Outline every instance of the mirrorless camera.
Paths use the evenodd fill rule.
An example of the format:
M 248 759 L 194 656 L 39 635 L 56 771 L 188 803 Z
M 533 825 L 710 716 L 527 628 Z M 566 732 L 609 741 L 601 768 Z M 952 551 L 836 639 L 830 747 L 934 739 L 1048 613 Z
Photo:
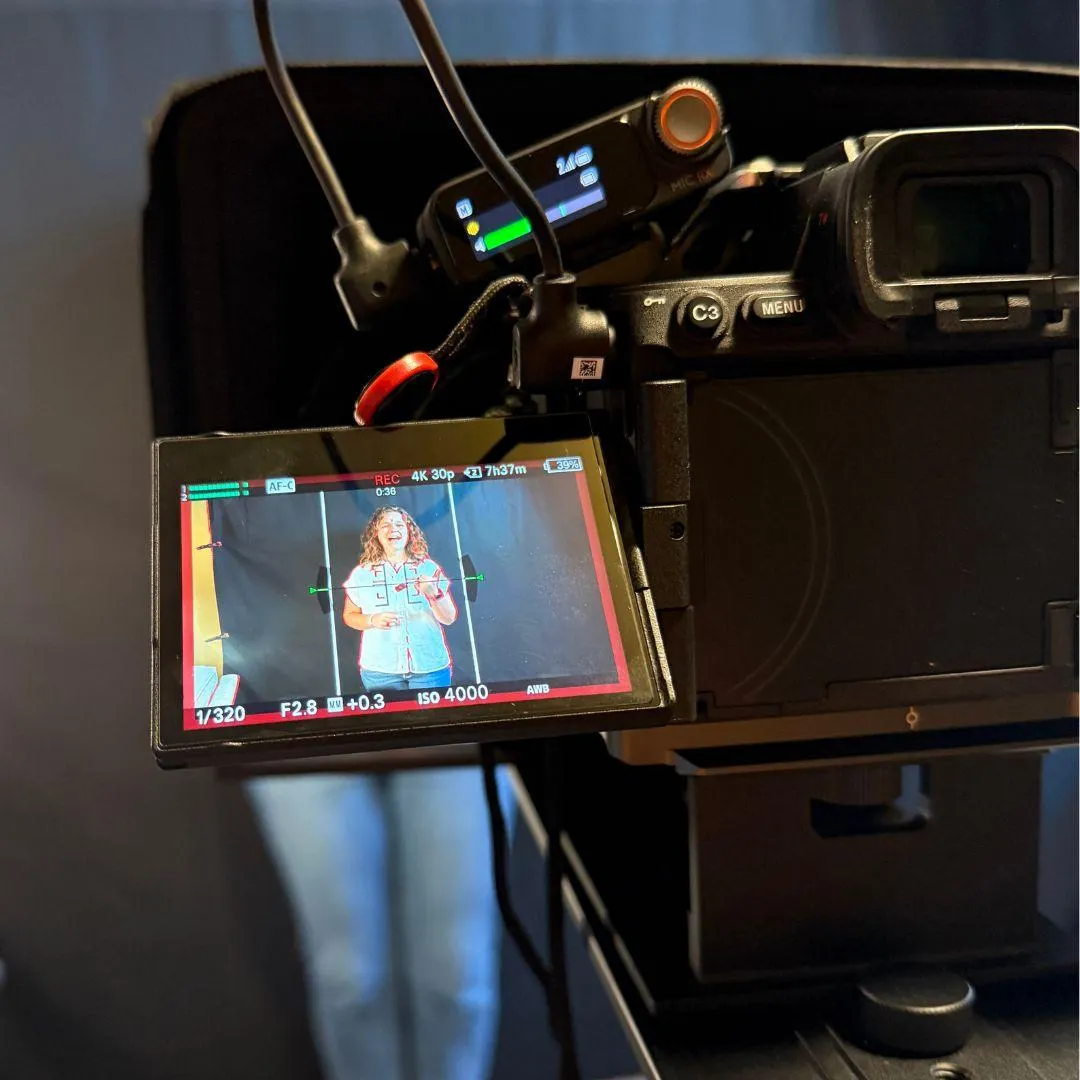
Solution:
M 637 285 L 606 296 L 627 377 L 622 414 L 641 463 L 644 549 L 684 726 L 660 736 L 612 735 L 615 750 L 633 760 L 660 760 L 672 745 L 716 747 L 902 737 L 907 745 L 982 744 L 1034 737 L 1034 729 L 1018 725 L 1072 714 L 1076 647 L 1076 506 L 1076 130 L 1057 126 L 878 132 L 828 148 L 798 169 L 757 166 L 713 203 L 722 230 L 704 220 L 677 258 L 702 261 L 702 237 L 726 273 Z M 790 257 L 788 266 L 761 267 L 763 258 Z
M 584 295 L 611 322 L 613 347 L 567 358 L 562 385 L 530 385 L 525 367 L 501 416 L 422 423 L 389 408 L 380 427 L 158 441 L 155 447 L 154 749 L 163 764 L 603 730 L 613 752 L 629 761 L 669 761 L 672 754 L 845 757 L 990 745 L 1043 745 L 1069 739 L 1076 681 L 1076 486 L 1077 129 L 1021 126 L 879 132 L 845 140 L 798 165 L 756 161 L 735 169 L 718 93 L 700 80 L 687 80 L 511 157 L 561 238 L 570 270 L 588 271 L 646 242 L 654 254 L 644 281 L 626 264 Z M 410 257 L 461 285 L 532 267 L 531 222 L 481 171 L 441 185 L 424 210 Z M 384 398 L 423 371 L 432 385 L 441 373 L 415 358 L 379 385 Z M 510 323 L 529 313 L 524 281 L 509 312 Z M 502 323 L 495 344 L 509 353 L 509 323 Z

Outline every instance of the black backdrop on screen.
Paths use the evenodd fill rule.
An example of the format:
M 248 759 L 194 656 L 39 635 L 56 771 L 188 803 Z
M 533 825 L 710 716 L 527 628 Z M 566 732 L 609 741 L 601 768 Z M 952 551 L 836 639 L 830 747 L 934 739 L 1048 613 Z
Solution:
M 614 681 L 614 665 L 575 479 L 563 477 L 477 483 L 455 488 L 457 514 L 463 549 L 486 576 L 471 612 L 483 680 L 493 682 L 511 679 L 537 681 L 556 676 L 587 676 L 602 681 Z
M 452 580 L 462 576 L 446 484 L 400 488 L 394 496 L 377 496 L 372 489 L 326 492 L 325 505 L 331 581 L 335 586 L 328 617 L 309 591 L 325 562 L 321 502 L 318 493 L 220 500 L 211 503 L 211 534 L 223 545 L 215 551 L 215 580 L 222 631 L 225 672 L 241 675 L 240 704 L 334 694 L 334 640 L 342 695 L 362 692 L 357 663 L 359 635 L 340 620 L 344 597 L 340 588 L 357 562 L 362 530 L 376 508 L 392 505 L 406 509 L 423 531 L 432 557 Z M 456 484 L 453 491 L 462 551 L 485 577 L 468 612 L 482 682 L 539 681 L 560 676 L 578 676 L 601 682 L 615 681 L 615 669 L 575 478 L 565 476 Z M 451 588 L 460 616 L 446 631 L 456 684 L 477 682 L 463 584 L 456 579 Z
M 314 597 L 307 594 L 323 558 L 319 499 L 317 493 L 211 501 L 211 537 L 222 544 L 213 557 L 221 630 L 230 636 L 223 642 L 224 671 L 241 675 L 238 702 L 247 703 L 333 693 L 333 675 L 328 646 L 327 620 Z

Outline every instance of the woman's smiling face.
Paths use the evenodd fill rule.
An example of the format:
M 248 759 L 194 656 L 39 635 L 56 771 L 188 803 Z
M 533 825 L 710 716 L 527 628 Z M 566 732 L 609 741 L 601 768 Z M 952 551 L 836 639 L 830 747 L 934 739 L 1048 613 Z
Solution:
M 377 536 L 386 556 L 396 562 L 402 561 L 406 545 L 408 541 L 408 528 L 402 513 L 392 511 L 384 514 L 380 517 L 377 528 Z

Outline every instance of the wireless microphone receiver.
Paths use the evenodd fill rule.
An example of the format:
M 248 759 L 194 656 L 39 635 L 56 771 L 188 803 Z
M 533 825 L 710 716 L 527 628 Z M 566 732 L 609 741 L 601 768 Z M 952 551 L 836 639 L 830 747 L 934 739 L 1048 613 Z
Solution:
M 532 191 L 568 253 L 598 246 L 608 251 L 616 250 L 628 227 L 680 199 L 710 185 L 730 171 L 732 161 L 719 94 L 702 79 L 684 79 L 658 93 L 608 113 L 508 157 Z M 533 257 L 530 221 L 512 201 L 508 201 L 489 172 L 478 170 L 443 185 L 432 195 L 418 222 L 418 235 L 448 276 L 460 284 L 501 274 Z M 604 252 L 593 251 L 587 261 L 595 262 Z

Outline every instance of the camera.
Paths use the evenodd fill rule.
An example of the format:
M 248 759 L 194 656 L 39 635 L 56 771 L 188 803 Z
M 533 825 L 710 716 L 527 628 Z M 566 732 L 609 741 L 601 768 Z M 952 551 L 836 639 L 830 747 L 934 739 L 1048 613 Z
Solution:
M 512 155 L 521 189 L 477 150 L 487 170 L 443 183 L 427 202 L 414 239 L 385 246 L 410 268 L 400 279 L 358 264 L 337 280 L 354 323 L 408 298 L 423 275 L 451 296 L 484 286 L 441 346 L 387 365 L 357 400 L 358 427 L 162 441 L 156 446 L 155 750 L 162 765 L 188 765 L 458 741 L 497 742 L 544 816 L 555 904 L 567 874 L 615 990 L 639 1024 L 740 1002 L 771 1002 L 908 960 L 1001 977 L 1039 957 L 1035 904 L 1040 750 L 1075 741 L 1077 639 L 1076 128 L 1035 124 L 870 131 L 793 162 L 737 158 L 738 110 L 725 119 L 717 92 L 695 76 Z M 952 1052 L 964 1033 L 906 1038 L 925 1019 L 898 1006 L 904 1031 L 875 1029 L 879 1044 L 902 1053 Z M 508 385 L 447 421 L 444 391 L 497 370 Z M 483 143 L 445 83 L 439 86 L 470 146 Z M 988 850 L 1013 852 L 1007 874 L 988 866 Z M 976 888 L 984 917 L 966 918 Z
M 1075 644 L 1075 578 L 1068 555 L 1077 529 L 1069 493 L 1075 482 L 1075 133 L 1067 129 L 999 129 L 883 133 L 840 144 L 778 181 L 771 202 L 798 210 L 787 226 L 794 264 L 786 271 L 655 282 L 615 292 L 607 300 L 620 342 L 627 342 L 635 405 L 630 411 L 655 522 L 646 534 L 646 565 L 673 587 L 665 644 L 679 683 L 682 720 L 731 720 L 702 738 L 756 742 L 768 728 L 799 740 L 963 725 L 974 740 L 977 727 L 1070 712 Z M 677 544 L 665 535 L 661 520 L 680 531 Z M 756 613 L 734 628 L 731 613 Z M 1055 704 L 1026 695 L 1057 692 Z M 795 725 L 785 716 L 817 716 Z
M 612 321 L 614 352 L 574 365 L 563 402 L 594 392 L 576 420 L 545 417 L 396 425 L 391 429 L 162 441 L 156 446 L 157 515 L 155 747 L 163 763 L 362 746 L 604 729 L 613 752 L 629 761 L 663 761 L 673 747 L 738 748 L 903 737 L 909 749 L 945 737 L 971 746 L 1023 740 L 1069 714 L 1075 686 L 1076 614 L 1075 535 L 1076 129 L 1046 126 L 895 131 L 848 139 L 793 167 L 757 162 L 734 171 L 717 93 L 700 80 L 688 80 L 516 155 L 527 177 L 563 176 L 537 186 L 540 202 L 573 207 L 572 186 L 604 196 L 567 213 L 562 227 L 583 262 L 608 254 L 643 220 L 656 228 L 673 197 L 683 197 L 660 267 L 651 281 L 588 291 L 589 302 Z M 530 576 L 527 564 L 482 568 L 456 521 L 450 564 L 433 563 L 465 608 L 470 638 L 439 701 L 454 707 L 455 724 L 431 725 L 432 688 L 383 691 L 378 709 L 338 704 L 376 700 L 362 685 L 341 685 L 356 645 L 341 618 L 335 546 L 386 503 L 416 521 L 450 522 L 456 493 L 495 483 L 531 491 L 567 480 L 544 462 L 577 460 L 592 493 L 577 509 L 579 534 L 537 552 L 533 592 L 486 614 L 502 628 L 500 649 L 536 659 L 544 651 L 512 628 L 549 593 L 554 609 L 576 611 L 572 549 L 601 524 L 589 604 L 605 605 L 596 589 L 611 580 L 621 630 L 588 682 L 621 690 L 592 710 L 572 693 L 568 658 L 521 660 L 494 691 L 481 678 L 474 630 L 477 596 Z M 460 283 L 527 257 L 528 221 L 513 237 L 492 179 L 475 173 L 444 185 L 430 199 L 418 235 Z M 291 547 L 268 556 L 267 574 L 237 595 L 263 645 L 219 624 L 237 545 L 290 534 L 285 521 L 303 517 Z M 293 561 L 296 544 L 312 550 L 288 588 L 273 576 L 273 560 Z M 273 643 L 274 625 L 291 626 L 290 639 L 327 638 L 317 649 L 285 651 Z M 604 675 L 626 643 L 635 685 Z M 494 528 L 511 531 L 512 499 L 490 509 Z M 406 585 L 419 617 L 430 617 L 424 582 Z M 298 604 L 321 625 L 303 630 L 288 613 Z M 188 669 L 218 672 L 208 696 Z M 200 594 L 194 565 L 214 566 Z M 722 272 L 678 276 L 688 266 Z M 210 641 L 210 663 L 194 662 Z

